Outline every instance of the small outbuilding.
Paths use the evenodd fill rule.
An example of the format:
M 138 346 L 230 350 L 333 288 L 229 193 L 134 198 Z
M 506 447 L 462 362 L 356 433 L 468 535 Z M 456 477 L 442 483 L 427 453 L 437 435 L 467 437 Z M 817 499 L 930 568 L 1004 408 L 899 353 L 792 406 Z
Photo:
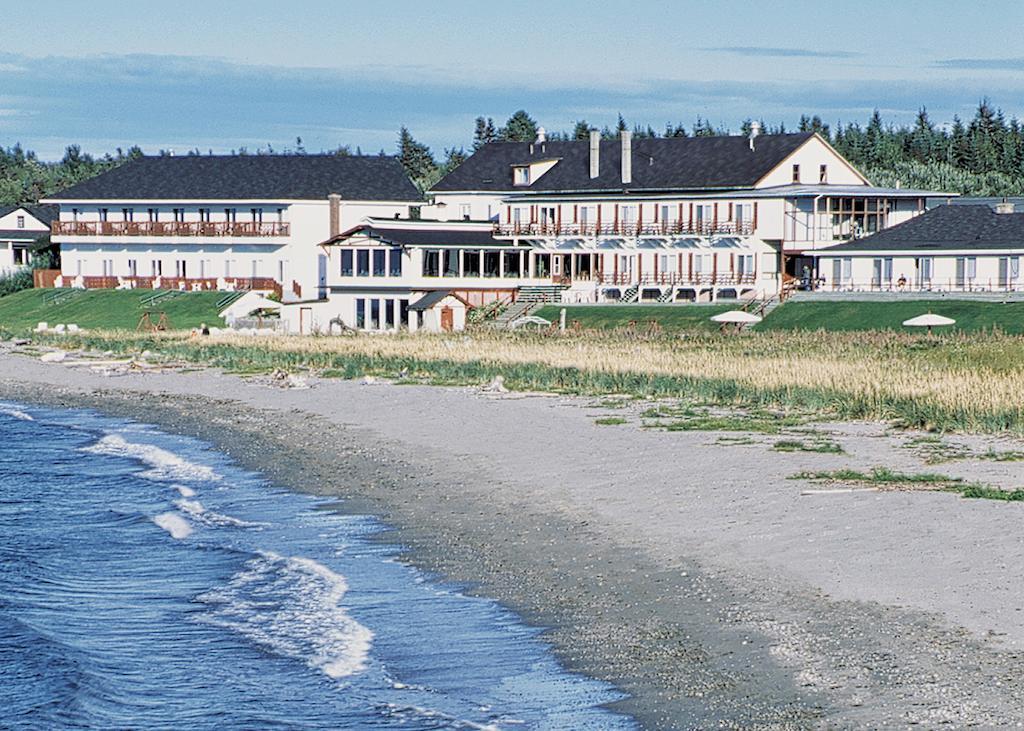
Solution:
M 467 300 L 449 290 L 435 290 L 425 294 L 419 299 L 409 305 L 410 318 L 409 323 L 409 331 L 444 332 L 460 331 L 465 329 L 467 312 L 471 305 Z

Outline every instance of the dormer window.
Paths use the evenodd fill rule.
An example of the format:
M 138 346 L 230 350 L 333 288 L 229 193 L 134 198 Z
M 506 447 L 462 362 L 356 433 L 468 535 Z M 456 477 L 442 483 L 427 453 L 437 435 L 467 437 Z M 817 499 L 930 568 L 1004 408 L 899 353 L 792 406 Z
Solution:
M 516 166 L 514 169 L 514 184 L 517 186 L 526 186 L 530 185 L 530 172 L 528 166 Z

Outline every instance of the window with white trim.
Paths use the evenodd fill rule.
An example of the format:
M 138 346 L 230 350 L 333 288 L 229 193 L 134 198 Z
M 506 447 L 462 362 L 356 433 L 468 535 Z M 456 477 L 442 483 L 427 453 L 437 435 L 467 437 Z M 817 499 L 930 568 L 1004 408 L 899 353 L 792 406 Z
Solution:
M 516 166 L 514 169 L 514 184 L 517 186 L 528 186 L 530 183 L 530 175 L 528 166 Z

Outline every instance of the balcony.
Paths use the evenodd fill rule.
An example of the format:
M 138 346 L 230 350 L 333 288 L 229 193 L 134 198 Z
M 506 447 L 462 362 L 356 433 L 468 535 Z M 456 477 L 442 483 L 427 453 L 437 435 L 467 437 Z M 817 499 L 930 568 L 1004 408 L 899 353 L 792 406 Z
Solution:
M 528 223 L 496 224 L 494 228 L 495 236 L 586 236 L 590 237 L 605 236 L 623 236 L 628 237 L 689 235 L 693 236 L 738 235 L 744 236 L 753 235 L 754 229 L 752 222 L 729 222 L 699 223 L 673 222 L 636 224 L 632 223 L 603 224 L 573 223 L 552 224 L 546 223 Z
M 253 222 L 245 223 L 223 222 L 156 222 L 150 221 L 138 222 L 126 221 L 114 222 L 84 221 L 53 221 L 50 232 L 54 235 L 94 236 L 133 236 L 146 237 L 150 236 L 211 237 L 275 237 L 288 236 L 290 232 L 290 224 L 281 222 L 271 223 Z
M 694 272 L 687 274 L 670 273 L 644 274 L 639 277 L 633 274 L 620 272 L 602 274 L 598 275 L 598 282 L 603 285 L 677 286 L 726 285 L 754 285 L 757 281 L 757 275 L 752 273 L 706 273 Z
M 50 286 L 89 289 L 167 289 L 185 292 L 212 291 L 273 291 L 279 298 L 282 294 L 282 285 L 274 279 L 265 277 L 193 278 L 182 277 L 84 276 L 59 275 L 59 272 Z M 293 291 L 299 286 L 293 282 Z

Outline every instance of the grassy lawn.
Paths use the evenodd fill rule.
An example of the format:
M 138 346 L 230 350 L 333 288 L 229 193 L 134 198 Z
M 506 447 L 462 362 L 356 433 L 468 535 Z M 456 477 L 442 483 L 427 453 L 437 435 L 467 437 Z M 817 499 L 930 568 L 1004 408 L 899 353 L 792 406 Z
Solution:
M 73 323 L 88 329 L 135 329 L 144 312 L 150 311 L 154 324 L 162 311 L 166 314 L 171 329 L 186 329 L 197 327 L 202 323 L 218 326 L 223 324 L 217 313 L 227 305 L 217 305 L 230 294 L 221 292 L 175 293 L 163 296 L 156 302 L 146 305 L 144 300 L 162 292 L 150 290 L 73 290 L 31 289 L 0 298 L 0 327 L 13 332 L 21 332 L 33 329 L 40 322 L 47 322 L 49 326 Z
M 635 321 L 637 329 L 646 329 L 653 320 L 665 329 L 684 330 L 703 328 L 716 330 L 721 326 L 708 320 L 713 315 L 740 307 L 738 302 L 726 305 L 680 304 L 565 305 L 568 327 L 576 320 L 585 329 L 603 330 L 628 327 L 631 322 Z M 545 305 L 535 314 L 557 324 L 563 306 L 557 305 Z
M 903 321 L 930 311 L 957 320 L 957 325 L 935 330 L 944 332 L 957 330 L 969 332 L 998 329 L 1011 334 L 1024 334 L 1024 302 L 1001 303 L 958 300 L 909 300 L 886 302 L 812 302 L 806 301 L 790 302 L 776 308 L 756 329 L 761 331 L 782 330 L 808 330 L 849 331 L 882 330 L 911 331 L 901 325 Z

